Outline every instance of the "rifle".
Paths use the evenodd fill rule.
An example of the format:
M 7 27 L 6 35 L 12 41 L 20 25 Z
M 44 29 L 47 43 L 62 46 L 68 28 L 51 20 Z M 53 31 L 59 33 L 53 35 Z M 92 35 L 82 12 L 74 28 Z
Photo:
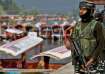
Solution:
M 85 57 L 81 55 L 81 50 L 79 46 L 79 44 L 77 44 L 77 42 L 73 40 L 72 41 L 72 42 L 74 46 L 74 52 L 77 57 L 78 57 L 79 61 L 82 65 L 85 65 L 86 63 Z
M 92 73 L 90 67 L 88 68 L 85 67 L 86 61 L 85 57 L 81 55 L 81 50 L 79 45 L 77 41 L 76 43 L 76 41 L 72 39 L 73 40 L 71 40 L 74 46 L 74 52 L 76 56 L 77 56 L 79 60 L 77 61 L 79 61 L 82 68 L 84 68 L 84 72 L 87 74 L 88 74 Z
M 65 42 L 67 42 L 67 40 L 69 40 L 69 43 L 67 43 L 65 44 L 68 49 L 70 47 L 70 40 L 71 40 L 72 43 L 74 47 L 74 52 L 76 54 L 76 56 L 78 56 L 78 57 L 80 59 L 79 62 L 81 62 L 81 64 L 84 64 L 85 65 L 86 61 L 85 61 L 85 58 L 81 55 L 81 51 L 80 51 L 79 42 L 77 46 L 77 42 L 72 39 L 70 39 L 70 40 L 68 38 L 70 38 L 70 37 L 72 33 L 70 33 L 70 35 L 67 34 L 67 32 L 66 32 L 67 30 L 72 30 L 72 27 L 69 27 L 68 29 L 66 29 L 66 31 L 64 32 L 65 35 L 64 36 L 65 36 Z M 76 40 L 77 40 L 77 39 Z

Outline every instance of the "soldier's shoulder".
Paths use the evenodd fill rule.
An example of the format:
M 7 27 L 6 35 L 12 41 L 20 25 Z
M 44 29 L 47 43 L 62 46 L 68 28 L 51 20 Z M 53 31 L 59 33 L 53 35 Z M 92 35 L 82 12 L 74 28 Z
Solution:
M 103 26 L 103 22 L 97 21 L 96 26 Z

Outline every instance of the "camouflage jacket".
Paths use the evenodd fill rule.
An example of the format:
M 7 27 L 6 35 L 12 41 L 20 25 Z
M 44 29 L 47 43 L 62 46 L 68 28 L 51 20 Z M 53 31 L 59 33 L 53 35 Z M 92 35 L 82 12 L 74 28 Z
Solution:
M 105 41 L 103 33 L 103 28 L 100 22 L 98 22 L 94 20 L 92 20 L 92 21 L 87 23 L 83 23 L 81 22 L 77 23 L 76 27 L 74 29 L 74 33 L 73 31 L 72 37 L 79 45 L 82 53 L 81 54 L 82 56 L 89 57 L 93 57 L 91 58 L 97 59 L 98 56 L 101 55 L 102 51 L 103 52 L 105 46 L 104 42 L 105 44 Z

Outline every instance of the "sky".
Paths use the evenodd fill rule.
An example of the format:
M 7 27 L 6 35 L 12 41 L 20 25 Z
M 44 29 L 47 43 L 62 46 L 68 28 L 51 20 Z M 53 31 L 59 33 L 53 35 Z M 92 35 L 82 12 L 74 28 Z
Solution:
M 78 8 L 78 5 L 80 0 L 16 0 L 16 1 L 18 4 L 19 5 L 23 6 L 27 9 L 35 9 L 43 11 L 45 11 L 48 12 L 46 11 L 53 12 L 58 12 L 56 11 L 61 12 L 69 12 L 73 10 Z
M 82 0 L 16 0 L 16 1 L 19 6 L 23 6 L 28 10 L 35 9 L 42 12 L 43 13 L 53 13 L 57 12 L 64 13 L 69 13 L 73 12 L 74 14 L 74 10 L 78 10 L 79 8 L 78 9 L 79 6 L 79 2 Z M 102 10 L 103 8 L 103 6 L 97 6 L 97 9 Z

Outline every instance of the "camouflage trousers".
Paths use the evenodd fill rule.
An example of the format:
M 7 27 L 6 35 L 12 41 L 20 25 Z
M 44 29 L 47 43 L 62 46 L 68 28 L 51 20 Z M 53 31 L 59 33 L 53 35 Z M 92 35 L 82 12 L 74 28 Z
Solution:
M 97 69 L 97 73 L 101 74 L 105 74 L 105 59 L 103 59 L 103 60 L 99 58 L 98 61 L 96 71 Z
M 88 71 L 86 71 L 82 70 L 81 63 L 77 62 L 79 61 L 75 62 L 74 66 L 74 70 L 75 72 L 73 73 L 77 74 L 75 73 L 84 74 L 105 74 L 105 60 L 103 60 L 99 59 L 98 62 L 95 63 L 91 65 L 88 69 Z

